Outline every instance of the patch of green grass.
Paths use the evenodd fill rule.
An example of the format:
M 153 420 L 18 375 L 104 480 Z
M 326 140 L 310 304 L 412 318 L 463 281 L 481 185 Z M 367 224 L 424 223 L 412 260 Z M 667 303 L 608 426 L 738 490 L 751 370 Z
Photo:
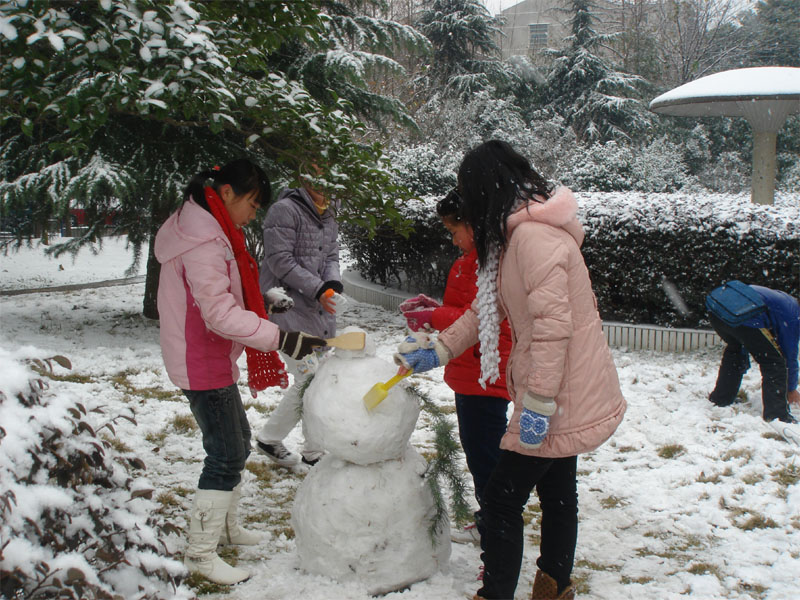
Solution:
M 621 453 L 625 453 L 634 452 L 638 450 L 639 449 L 633 446 L 621 446 L 616 450 Z
M 721 579 L 721 575 L 717 566 L 709 563 L 693 563 L 688 567 L 687 572 L 697 575 L 711 574 Z
M 273 409 L 261 403 L 252 401 L 248 401 L 243 404 L 245 409 L 246 410 L 253 409 L 263 415 L 270 413 Z
M 174 390 L 166 390 L 156 387 L 135 387 L 129 380 L 130 376 L 136 375 L 143 372 L 132 368 L 121 371 L 110 377 L 111 382 L 115 388 L 124 390 L 128 394 L 142 400 L 184 401 L 184 397 L 181 393 Z
M 175 415 L 171 424 L 175 431 L 181 434 L 188 434 L 197 430 L 197 425 L 193 415 Z
M 749 462 L 752 457 L 752 450 L 748 448 L 739 448 L 726 451 L 721 457 L 723 461 L 727 461 L 736 458 L 745 458 L 744 463 Z
M 584 559 L 580 559 L 575 561 L 575 566 L 580 568 L 589 570 L 593 571 L 610 572 L 619 570 L 619 566 L 612 564 L 605 564 L 589 561 Z
M 769 588 L 758 584 L 749 583 L 745 582 L 740 582 L 737 589 L 740 591 L 748 593 L 748 597 L 761 598 L 765 597 L 766 593 L 768 592 Z
M 589 598 L 590 596 L 591 587 L 589 584 L 589 574 L 587 573 L 573 571 L 571 576 L 572 580 L 572 584 L 577 596 Z
M 536 503 L 529 504 L 525 509 L 522 516 L 524 526 L 527 527 L 533 525 L 538 527 L 541 519 L 541 508 L 537 501 Z
M 258 524 L 266 523 L 269 519 L 271 515 L 271 511 L 267 510 L 254 513 L 250 513 L 242 517 L 242 523 L 247 524 L 260 523 Z
M 456 412 L 456 408 L 454 404 L 444 404 L 446 405 L 439 406 L 439 411 L 443 414 L 455 414 Z
M 182 502 L 177 498 L 175 493 L 171 490 L 167 490 L 158 494 L 155 499 L 164 508 L 177 508 L 182 506 Z
M 756 529 L 777 528 L 778 524 L 772 519 L 760 514 L 756 513 L 750 516 L 744 523 L 738 526 L 741 530 L 750 531 Z
M 787 487 L 796 484 L 800 479 L 800 466 L 793 464 L 787 464 L 782 466 L 782 467 L 771 472 L 772 479 L 781 485 Z
M 719 483 L 723 477 L 729 477 L 732 475 L 733 471 L 730 466 L 726 466 L 726 468 L 720 473 L 715 473 L 708 475 L 705 474 L 705 472 L 701 472 L 696 481 L 700 483 Z
M 778 441 L 783 441 L 784 439 L 781 435 L 776 432 L 766 432 L 761 434 L 761 437 L 766 439 L 770 439 Z
M 116 387 L 120 387 L 131 390 L 132 386 L 128 380 L 129 376 L 138 374 L 141 372 L 132 368 L 130 368 L 119 372 L 115 374 L 110 377 L 110 382 Z
M 186 399 L 182 394 L 174 391 L 164 390 L 160 388 L 152 387 L 148 387 L 144 388 L 131 388 L 130 392 L 141 398 L 160 401 L 184 402 Z
M 269 488 L 273 479 L 274 473 L 270 464 L 263 461 L 248 461 L 246 465 L 246 469 L 255 476 L 258 486 L 263 489 Z
M 686 453 L 685 447 L 679 444 L 670 444 L 659 447 L 657 451 L 658 456 L 665 459 L 671 459 L 682 455 Z
M 762 481 L 763 481 L 764 477 L 762 474 L 755 472 L 745 475 L 741 478 L 742 482 L 748 485 L 753 485 Z
M 41 376 L 54 381 L 74 383 L 83 384 L 87 384 L 96 382 L 96 379 L 88 375 L 78 373 L 58 374 L 53 373 L 48 370 L 39 367 L 35 365 L 32 365 L 32 370 Z
M 122 454 L 126 454 L 134 451 L 127 445 L 118 438 L 113 436 L 110 436 L 104 433 L 99 437 L 105 442 L 112 448 L 116 451 Z
M 603 508 L 608 509 L 616 508 L 624 506 L 628 504 L 626 501 L 618 497 L 612 495 L 607 497 L 600 500 L 600 503 Z
M 192 573 L 186 578 L 185 582 L 187 586 L 194 590 L 195 594 L 198 596 L 202 596 L 216 594 L 223 594 L 227 593 L 231 590 L 231 586 L 223 585 L 211 582 L 203 576 L 196 573 Z
M 651 577 L 645 576 L 635 577 L 635 578 L 623 575 L 620 579 L 621 583 L 625 585 L 634 584 L 640 584 L 644 585 L 655 580 Z
M 163 446 L 163 443 L 167 436 L 169 432 L 165 429 L 158 432 L 150 432 L 144 435 L 144 439 L 150 443 L 157 446 Z

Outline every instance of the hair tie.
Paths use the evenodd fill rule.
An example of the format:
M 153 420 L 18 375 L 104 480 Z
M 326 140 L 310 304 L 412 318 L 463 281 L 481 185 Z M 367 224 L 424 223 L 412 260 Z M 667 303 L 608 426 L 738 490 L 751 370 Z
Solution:
M 219 165 L 215 165 L 211 170 L 217 172 L 219 172 L 221 169 Z

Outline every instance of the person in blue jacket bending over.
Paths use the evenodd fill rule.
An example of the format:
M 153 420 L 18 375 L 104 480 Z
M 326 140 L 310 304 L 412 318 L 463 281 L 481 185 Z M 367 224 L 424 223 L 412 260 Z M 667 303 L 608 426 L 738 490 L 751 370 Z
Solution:
M 749 354 L 759 363 L 762 378 L 763 419 L 768 422 L 777 419 L 786 423 L 798 423 L 790 411 L 789 403 L 800 406 L 800 393 L 797 389 L 798 379 L 798 344 L 800 340 L 800 306 L 795 298 L 784 292 L 755 285 L 749 286 L 764 299 L 767 310 L 736 327 L 731 327 L 710 311 L 709 316 L 712 327 L 727 345 L 724 351 L 715 387 L 708 399 L 715 405 L 722 407 L 734 404 L 744 374 L 750 367 Z

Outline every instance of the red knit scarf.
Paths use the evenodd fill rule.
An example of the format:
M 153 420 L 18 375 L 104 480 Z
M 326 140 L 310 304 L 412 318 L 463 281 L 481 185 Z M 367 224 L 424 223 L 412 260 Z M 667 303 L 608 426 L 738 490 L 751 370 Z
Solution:
M 205 198 L 213 215 L 230 241 L 238 268 L 242 285 L 245 308 L 263 319 L 268 319 L 262 295 L 260 290 L 257 264 L 246 248 L 244 235 L 233 223 L 227 210 L 218 194 L 210 187 L 205 187 Z M 275 351 L 265 352 L 246 346 L 246 359 L 248 371 L 248 384 L 253 394 L 272 386 L 288 387 L 288 377 L 285 365 Z

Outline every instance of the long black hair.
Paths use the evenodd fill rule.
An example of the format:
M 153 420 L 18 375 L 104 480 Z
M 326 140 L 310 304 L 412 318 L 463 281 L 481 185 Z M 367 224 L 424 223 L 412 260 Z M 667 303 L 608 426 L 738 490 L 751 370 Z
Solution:
M 546 199 L 552 194 L 553 186 L 534 170 L 527 159 L 516 151 L 506 141 L 492 140 L 483 143 L 466 153 L 458 170 L 458 191 L 462 197 L 461 218 L 472 227 L 480 266 L 484 267 L 490 249 L 495 246 L 505 247 L 507 228 L 506 220 L 521 197 L 539 200 L 537 196 Z
M 209 178 L 213 180 L 212 187 L 217 191 L 221 185 L 229 184 L 237 196 L 243 195 L 256 191 L 254 202 L 260 205 L 269 202 L 271 195 L 271 185 L 269 179 L 260 167 L 247 159 L 241 158 L 228 163 L 222 167 L 214 167 L 197 173 L 190 181 L 184 191 L 184 202 L 190 198 L 209 211 L 205 198 L 204 187 Z

